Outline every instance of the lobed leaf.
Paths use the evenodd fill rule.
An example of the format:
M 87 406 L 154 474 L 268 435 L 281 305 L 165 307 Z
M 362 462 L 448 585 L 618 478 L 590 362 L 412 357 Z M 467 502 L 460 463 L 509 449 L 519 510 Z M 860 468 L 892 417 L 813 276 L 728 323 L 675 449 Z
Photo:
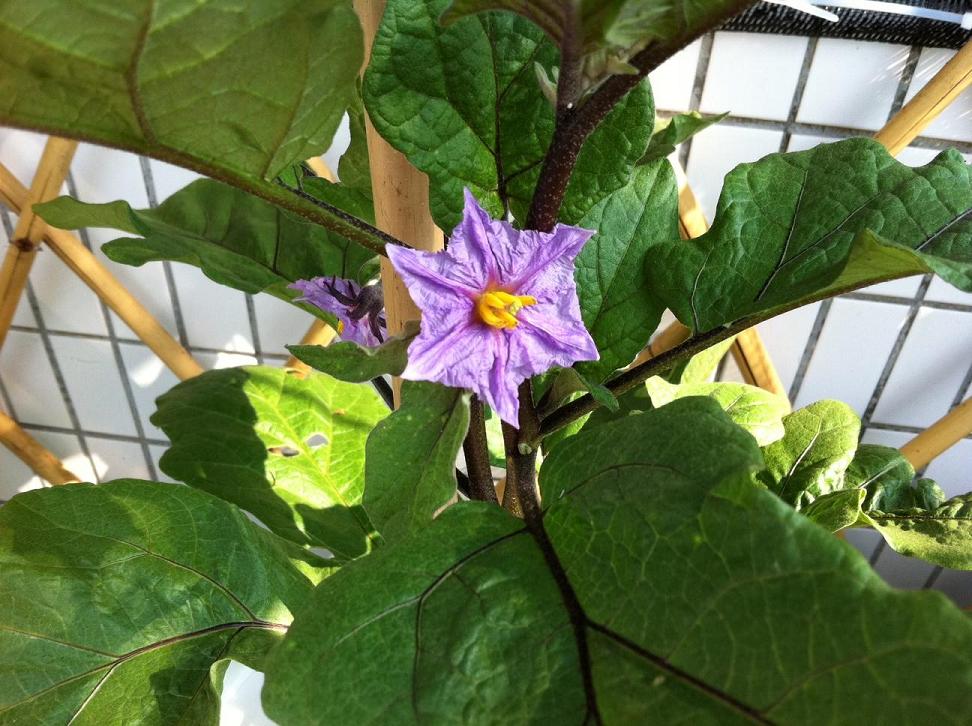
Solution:
M 535 79 L 535 63 L 548 72 L 556 63 L 557 49 L 537 26 L 510 13 L 492 13 L 464 18 L 444 28 L 437 22 L 449 0 L 390 0 L 378 31 L 364 85 L 365 103 L 375 127 L 387 141 L 430 177 L 430 211 L 443 230 L 451 230 L 460 220 L 464 187 L 468 187 L 493 217 L 503 217 L 508 207 L 517 219 L 523 220 L 554 128 L 554 112 Z M 626 184 L 635 162 L 643 155 L 652 130 L 653 104 L 646 82 L 628 94 L 583 146 L 563 206 L 562 220 L 575 223 L 597 202 Z
M 323 583 L 271 659 L 263 697 L 268 714 L 282 725 L 328 723 L 413 723 L 461 720 L 473 723 L 710 722 L 819 723 L 821 702 L 846 721 L 964 722 L 972 716 L 972 624 L 938 592 L 899 593 L 884 585 L 856 552 L 749 481 L 760 460 L 757 445 L 710 400 L 694 397 L 581 434 L 548 456 L 540 472 L 546 511 L 539 531 L 499 509 L 482 503 L 458 503 L 417 534 L 346 567 Z M 357 697 L 356 684 L 372 683 L 367 699 Z M 330 673 L 326 692 L 320 685 L 320 672 Z
M 698 333 L 804 299 L 903 275 L 932 271 L 960 289 L 972 291 L 972 188 L 969 167 L 956 151 L 945 151 L 925 167 L 910 168 L 894 160 L 883 146 L 870 139 L 850 139 L 800 152 L 770 155 L 754 163 L 741 165 L 728 174 L 711 229 L 695 240 L 657 245 L 649 250 L 649 277 L 658 294 L 683 322 Z
M 0 509 L 0 673 L 0 721 L 7 723 L 171 723 L 218 724 L 223 673 L 231 657 L 262 670 L 264 660 L 319 581 L 330 572 L 318 558 L 253 524 L 240 510 L 209 495 L 183 487 L 132 480 L 121 480 L 97 486 L 71 485 L 19 494 Z
M 181 383 L 159 398 L 151 421 L 165 432 L 173 444 L 159 462 L 163 471 L 175 479 L 230 501 L 255 515 L 274 532 L 302 545 L 327 548 L 339 561 L 365 554 L 375 540 L 374 528 L 360 504 L 365 482 L 365 447 L 368 434 L 389 411 L 371 386 L 344 383 L 320 374 L 301 378 L 281 369 L 253 366 L 211 371 Z
M 206 0 L 188 6 L 175 0 L 138 0 L 108 7 L 92 0 L 37 0 L 27 5 L 7 2 L 0 11 L 0 116 L 1 123 L 71 135 L 185 164 L 212 175 L 270 180 L 292 163 L 321 153 L 327 148 L 346 108 L 350 105 L 362 56 L 361 30 L 350 3 L 343 0 L 248 0 L 243 4 Z

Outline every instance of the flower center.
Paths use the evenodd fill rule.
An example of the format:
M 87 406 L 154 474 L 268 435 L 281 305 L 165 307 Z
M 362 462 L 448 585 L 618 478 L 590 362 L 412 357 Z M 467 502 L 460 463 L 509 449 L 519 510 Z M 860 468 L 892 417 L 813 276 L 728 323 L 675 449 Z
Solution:
M 535 305 L 537 301 L 533 296 L 523 296 L 513 295 L 501 290 L 490 290 L 481 294 L 476 301 L 476 310 L 482 322 L 499 329 L 513 329 L 519 324 L 516 315 L 519 310 L 527 306 Z

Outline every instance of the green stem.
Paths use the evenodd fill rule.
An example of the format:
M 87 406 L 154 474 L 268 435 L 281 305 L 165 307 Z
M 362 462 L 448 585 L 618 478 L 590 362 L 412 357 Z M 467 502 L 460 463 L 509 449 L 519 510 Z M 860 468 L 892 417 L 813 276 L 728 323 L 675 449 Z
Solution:
M 631 390 L 652 376 L 665 370 L 678 362 L 758 324 L 764 321 L 803 306 L 875 284 L 918 274 L 910 272 L 901 274 L 886 275 L 878 278 L 862 281 L 839 288 L 829 288 L 807 298 L 775 308 L 765 313 L 741 319 L 733 323 L 690 338 L 682 344 L 625 371 L 606 383 L 605 387 L 617 397 Z M 589 393 L 581 397 L 560 407 L 542 420 L 536 439 L 530 441 L 530 445 L 539 446 L 540 440 L 601 406 Z

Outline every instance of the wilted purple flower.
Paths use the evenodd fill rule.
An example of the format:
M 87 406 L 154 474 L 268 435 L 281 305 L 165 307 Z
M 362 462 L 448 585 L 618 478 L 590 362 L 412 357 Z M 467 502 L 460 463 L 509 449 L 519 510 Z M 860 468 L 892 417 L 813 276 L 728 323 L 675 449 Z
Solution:
M 516 389 L 521 382 L 550 368 L 598 358 L 597 348 L 582 321 L 573 276 L 573 260 L 594 232 L 558 224 L 551 233 L 515 230 L 509 223 L 491 219 L 466 189 L 463 218 L 453 233 L 447 250 L 438 254 L 389 245 L 387 253 L 422 313 L 421 331 L 409 348 L 408 363 L 402 378 L 440 382 L 448 386 L 471 389 L 491 406 L 505 422 L 517 427 L 519 402 Z
M 337 317 L 339 322 L 337 331 L 343 340 L 352 341 L 365 346 L 372 346 L 380 344 L 386 336 L 386 321 L 383 308 L 384 304 L 381 286 L 377 284 L 361 286 L 351 280 L 334 277 L 318 277 L 310 280 L 299 280 L 289 286 L 304 294 L 296 300 L 309 303 Z

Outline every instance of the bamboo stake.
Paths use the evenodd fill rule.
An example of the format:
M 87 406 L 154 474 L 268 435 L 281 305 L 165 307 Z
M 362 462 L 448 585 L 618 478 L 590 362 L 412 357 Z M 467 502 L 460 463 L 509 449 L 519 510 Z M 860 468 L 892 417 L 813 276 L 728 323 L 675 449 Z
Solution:
M 335 177 L 332 171 L 326 163 L 321 157 L 311 157 L 305 162 L 317 176 L 321 177 L 332 183 L 335 182 Z
M 34 217 L 40 234 L 47 242 L 51 250 L 129 326 L 133 331 L 163 362 L 181 380 L 196 376 L 204 370 L 152 315 L 85 246 L 78 238 L 69 232 L 47 226 L 40 218 Z M 0 164 L 0 200 L 15 212 L 22 212 L 27 206 L 27 190 L 6 167 Z
M 68 172 L 78 142 L 51 136 L 47 141 L 30 189 L 25 195 L 16 227 L 0 272 L 0 349 L 3 344 L 26 285 L 29 272 L 34 262 L 45 225 L 33 212 L 32 204 L 50 200 L 58 194 Z
M 43 479 L 51 484 L 56 485 L 81 481 L 78 477 L 67 469 L 63 465 L 55 456 L 25 431 L 11 418 L 0 411 L 0 441 L 15 455 Z
M 418 249 L 435 251 L 444 248 L 443 234 L 436 227 L 429 212 L 428 177 L 410 165 L 406 157 L 395 150 L 380 136 L 366 115 L 365 119 L 375 211 L 376 223 L 379 228 Z M 387 259 L 383 257 L 381 261 L 381 273 L 389 335 L 399 335 L 407 322 L 421 318 L 419 312 L 409 296 L 407 290 Z M 385 0 L 355 0 L 354 5 L 362 23 L 365 43 L 365 65 L 369 62 L 372 43 L 385 7 Z M 397 404 L 399 387 L 396 382 L 395 393 Z
M 972 432 L 972 397 L 954 408 L 946 415 L 902 447 L 901 452 L 917 471 L 922 469 L 938 456 Z
M 891 154 L 895 156 L 912 142 L 949 104 L 972 83 L 972 42 L 968 42 L 901 110 L 875 135 L 875 139 L 887 147 Z
M 629 367 L 637 366 L 687 341 L 691 336 L 691 330 L 676 320 L 654 337 L 650 343 L 634 360 Z

